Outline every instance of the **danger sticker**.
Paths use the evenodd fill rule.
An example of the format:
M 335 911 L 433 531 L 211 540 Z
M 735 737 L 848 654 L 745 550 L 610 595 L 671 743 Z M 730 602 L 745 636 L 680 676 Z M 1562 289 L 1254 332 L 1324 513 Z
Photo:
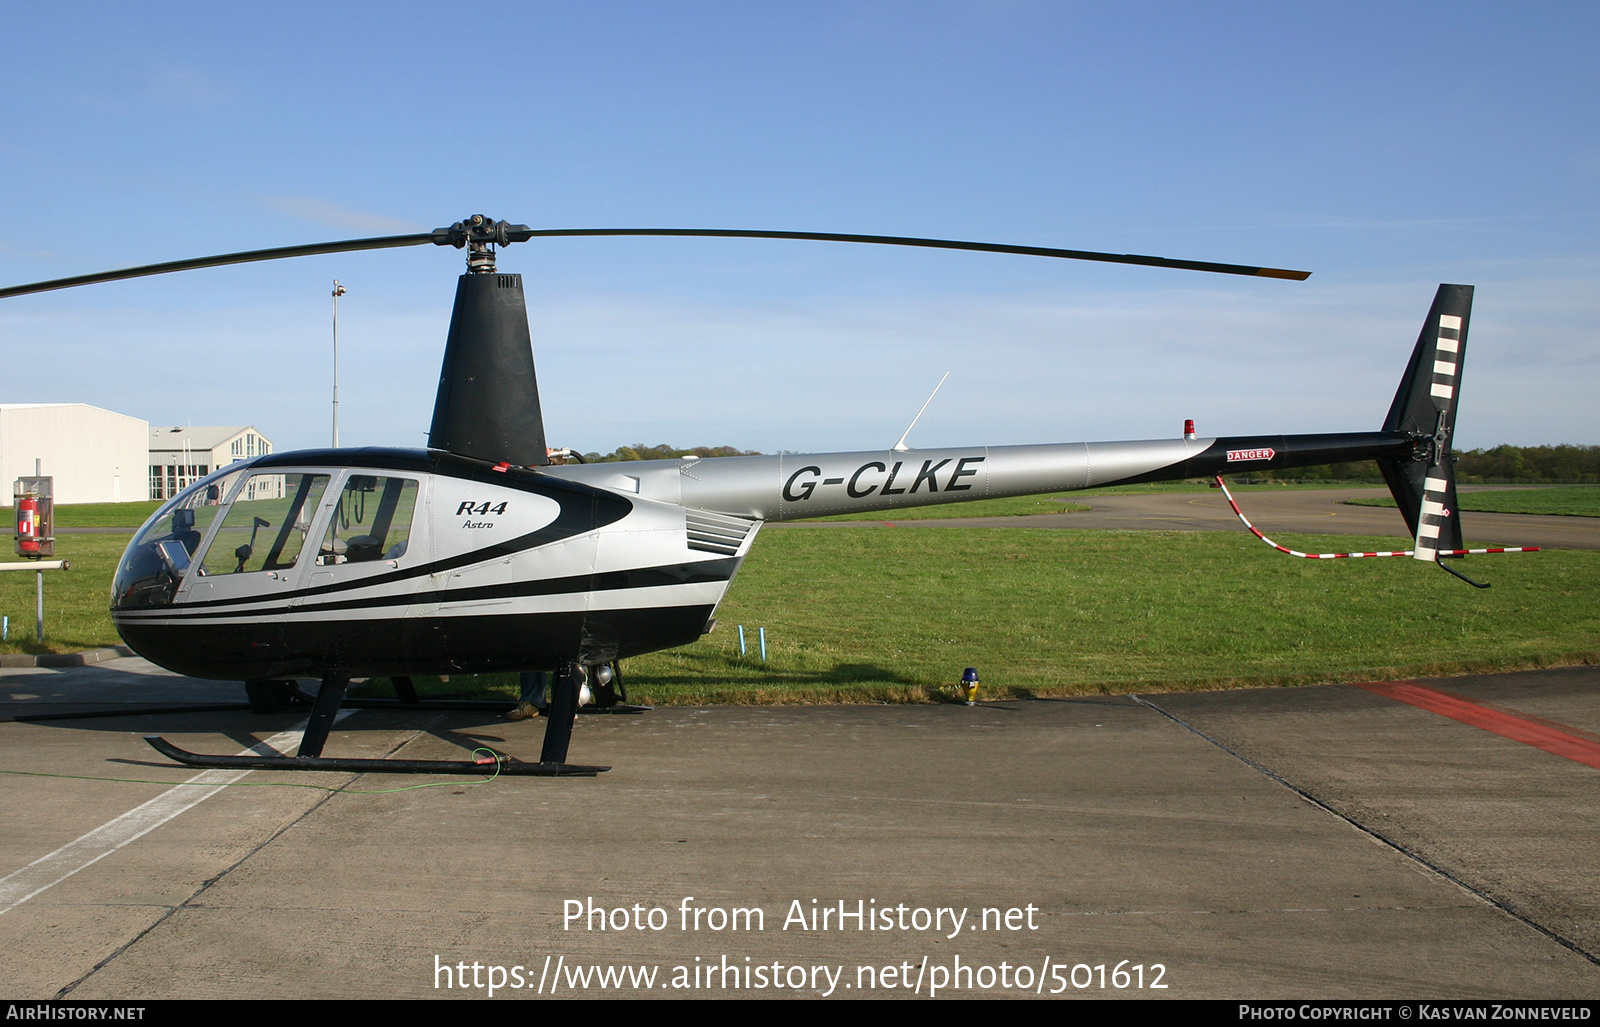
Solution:
M 1259 449 L 1231 450 L 1226 453 L 1227 462 L 1253 461 L 1260 460 L 1271 460 L 1275 455 L 1275 451 L 1271 448 L 1263 448 Z

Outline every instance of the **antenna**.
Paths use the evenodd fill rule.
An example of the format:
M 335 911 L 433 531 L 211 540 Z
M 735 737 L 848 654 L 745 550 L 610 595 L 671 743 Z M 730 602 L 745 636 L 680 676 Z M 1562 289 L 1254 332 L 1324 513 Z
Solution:
M 909 448 L 906 444 L 906 439 L 911 431 L 951 372 L 947 370 L 927 399 L 912 420 L 910 424 L 895 445 L 890 448 L 895 452 L 905 452 Z
M 336 278 L 333 282 L 332 299 L 333 317 L 332 321 L 333 363 L 332 435 L 332 448 L 339 448 L 338 419 L 338 353 L 337 342 L 338 298 L 348 292 Z

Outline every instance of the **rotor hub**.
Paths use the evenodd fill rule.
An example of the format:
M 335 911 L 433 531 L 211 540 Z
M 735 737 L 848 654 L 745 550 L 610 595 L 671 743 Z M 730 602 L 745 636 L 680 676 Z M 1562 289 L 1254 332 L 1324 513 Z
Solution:
M 477 214 L 445 228 L 437 229 L 430 234 L 435 245 L 446 245 L 467 249 L 468 273 L 491 273 L 496 270 L 495 247 L 528 240 L 532 234 L 528 226 L 511 224 L 505 221 L 495 221 L 484 215 Z

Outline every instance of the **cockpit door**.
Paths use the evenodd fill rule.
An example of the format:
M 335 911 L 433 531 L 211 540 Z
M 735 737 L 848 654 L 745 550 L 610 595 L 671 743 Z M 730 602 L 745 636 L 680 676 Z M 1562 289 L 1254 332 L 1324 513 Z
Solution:
M 330 481 L 337 472 L 329 470 L 287 471 L 274 470 L 251 473 L 235 492 L 233 499 L 188 573 L 176 600 L 179 605 L 218 604 L 219 612 L 233 605 L 256 616 L 287 612 L 291 594 L 306 564 L 306 553 L 315 548 L 314 533 L 328 494 Z

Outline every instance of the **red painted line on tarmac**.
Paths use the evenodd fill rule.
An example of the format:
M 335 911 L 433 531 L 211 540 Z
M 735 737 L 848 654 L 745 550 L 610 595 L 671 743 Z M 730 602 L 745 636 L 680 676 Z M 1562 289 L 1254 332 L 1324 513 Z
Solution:
M 1516 715 L 1411 682 L 1357 682 L 1356 687 L 1432 712 L 1600 770 L 1600 742 L 1579 736 L 1574 728 Z

